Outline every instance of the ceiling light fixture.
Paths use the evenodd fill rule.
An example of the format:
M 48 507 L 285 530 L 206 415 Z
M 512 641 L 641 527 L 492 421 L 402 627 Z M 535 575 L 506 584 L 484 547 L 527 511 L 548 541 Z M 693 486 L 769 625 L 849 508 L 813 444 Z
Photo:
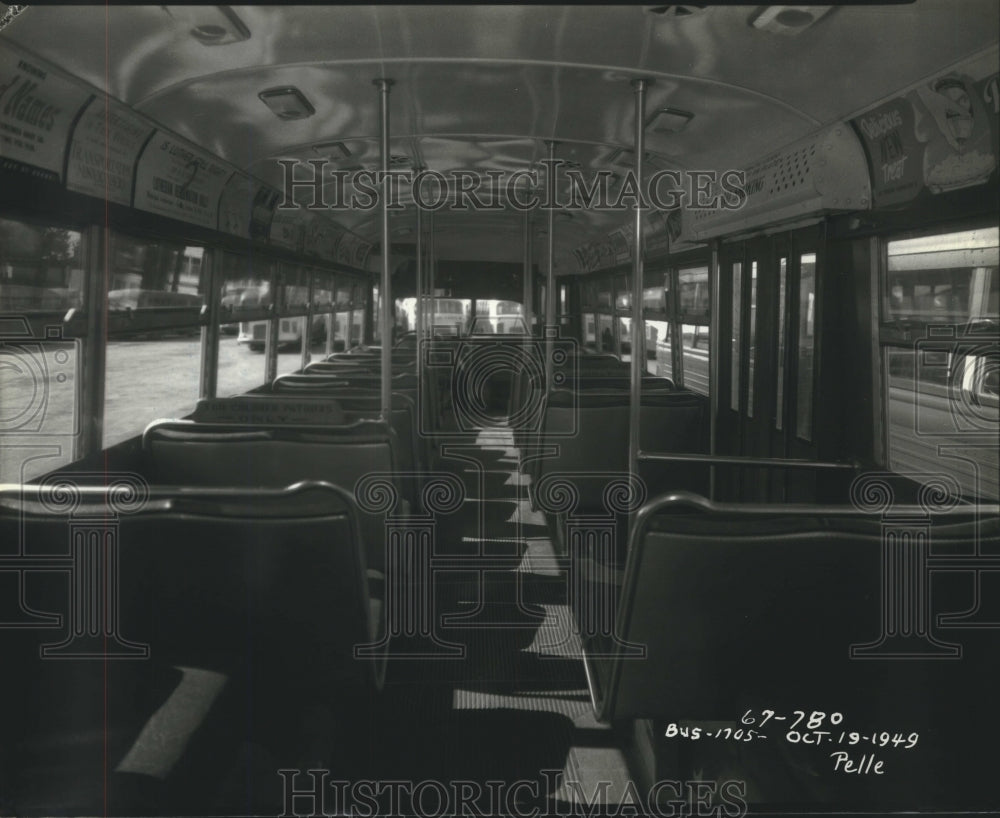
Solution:
M 317 143 L 312 146 L 313 152 L 320 156 L 329 157 L 332 151 L 339 152 L 342 156 L 338 158 L 345 159 L 351 157 L 352 153 L 342 141 L 333 141 L 329 142 Z
M 646 124 L 647 130 L 657 133 L 667 135 L 677 134 L 683 131 L 694 117 L 693 113 L 684 110 L 672 108 L 664 108 L 655 112 Z
M 250 39 L 252 33 L 229 6 L 185 6 L 162 6 L 163 10 L 172 18 L 187 28 L 190 35 L 201 44 L 207 46 L 216 46 L 242 42 Z
M 677 18 L 685 18 L 696 14 L 705 10 L 705 3 L 687 3 L 685 4 L 673 4 L 645 7 L 647 12 L 661 16 L 667 16 Z
M 261 92 L 257 95 L 280 120 L 297 120 L 307 118 L 315 114 L 315 110 L 302 93 L 295 87 L 288 86 L 269 89 Z
M 813 25 L 831 10 L 831 5 L 774 5 L 765 7 L 755 16 L 750 20 L 752 27 L 773 33 L 795 36 Z

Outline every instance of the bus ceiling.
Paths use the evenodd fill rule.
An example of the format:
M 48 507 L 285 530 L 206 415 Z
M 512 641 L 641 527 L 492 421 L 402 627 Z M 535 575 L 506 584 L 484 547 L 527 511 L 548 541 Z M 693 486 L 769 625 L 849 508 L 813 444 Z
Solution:
M 372 79 L 391 77 L 389 167 L 404 172 L 428 171 L 454 181 L 424 229 L 432 223 L 441 260 L 519 261 L 526 230 L 531 232 L 537 260 L 551 238 L 556 275 L 587 272 L 624 263 L 633 254 L 630 215 L 637 203 L 649 205 L 643 229 L 647 253 L 828 214 L 896 207 L 920 195 L 982 185 L 996 173 L 998 19 L 994 0 L 965 2 L 959 16 L 946 0 L 925 0 L 908 6 L 819 6 L 792 25 L 773 7 L 708 6 L 679 17 L 640 6 L 455 6 L 445 18 L 430 6 L 109 6 L 103 14 L 85 6 L 31 6 L 10 17 L 0 36 L 4 177 L 47 181 L 72 197 L 111 202 L 113 219 L 123 208 L 360 270 L 374 270 L 380 220 L 375 206 L 333 206 L 365 192 L 354 173 L 379 168 L 379 103 Z M 631 80 L 646 79 L 644 174 L 632 192 L 634 98 Z M 392 246 L 415 243 L 413 194 L 405 189 L 392 219 Z M 538 193 L 559 212 L 536 206 L 528 216 L 509 203 Z M 457 210 L 463 184 L 476 190 L 472 206 Z M 892 17 L 892 60 L 885 60 L 887 14 Z M 553 140 L 558 173 L 543 164 Z M 25 183 L 4 186 L 13 206 Z M 574 207 L 574 191 L 590 204 Z

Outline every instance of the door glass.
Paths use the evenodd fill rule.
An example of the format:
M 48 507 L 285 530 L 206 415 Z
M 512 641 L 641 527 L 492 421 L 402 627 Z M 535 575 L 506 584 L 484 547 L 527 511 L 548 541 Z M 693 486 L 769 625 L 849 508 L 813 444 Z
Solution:
M 812 429 L 813 391 L 815 348 L 815 276 L 816 254 L 803 254 L 800 258 L 800 285 L 798 327 L 798 340 L 797 397 L 796 434 L 803 439 L 811 442 Z
M 732 314 L 731 361 L 730 408 L 734 411 L 739 411 L 740 355 L 741 319 L 742 269 L 742 263 L 737 262 L 732 265 Z
M 684 388 L 706 395 L 709 395 L 709 379 L 710 337 L 708 325 L 691 325 L 683 324 L 682 329 L 683 383 Z

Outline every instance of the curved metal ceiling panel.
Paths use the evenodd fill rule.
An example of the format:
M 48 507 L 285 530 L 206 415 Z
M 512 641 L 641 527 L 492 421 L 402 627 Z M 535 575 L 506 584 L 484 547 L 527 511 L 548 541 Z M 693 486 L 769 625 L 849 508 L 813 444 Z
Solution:
M 227 23 L 216 6 L 33 6 L 22 12 L 0 36 L 130 105 L 170 129 L 275 185 L 282 181 L 278 158 L 337 158 L 339 167 L 375 166 L 377 111 L 373 77 L 388 76 L 397 81 L 392 96 L 393 150 L 435 170 L 511 171 L 530 166 L 545 155 L 544 139 L 560 140 L 558 156 L 579 162 L 585 170 L 607 167 L 614 149 L 631 146 L 633 101 L 628 79 L 653 77 L 647 104 L 652 114 L 665 105 L 694 115 L 678 135 L 648 131 L 649 168 L 736 168 L 831 123 L 842 121 L 978 53 L 995 63 L 1000 26 L 996 0 L 920 0 L 910 5 L 836 7 L 795 37 L 758 29 L 751 23 L 760 6 L 711 6 L 687 17 L 653 14 L 641 6 L 236 6 L 235 42 L 207 47 L 190 33 L 199 20 Z M 316 111 L 308 119 L 279 120 L 258 97 L 259 91 L 288 85 L 299 89 Z M 562 251 L 615 224 L 616 215 L 592 211 L 559 225 L 559 245 Z M 456 213 L 456 221 L 490 241 L 504 231 Z M 343 215 L 366 230 L 370 213 Z M 520 213 L 499 218 L 501 224 L 519 225 Z M 350 155 L 329 144 L 343 141 Z

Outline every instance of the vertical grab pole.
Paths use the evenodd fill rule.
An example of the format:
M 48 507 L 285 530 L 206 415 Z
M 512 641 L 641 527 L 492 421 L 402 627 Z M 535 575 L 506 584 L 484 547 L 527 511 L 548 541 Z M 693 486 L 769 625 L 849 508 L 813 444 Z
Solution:
M 546 396 L 551 391 L 553 384 L 553 369 L 554 335 L 557 331 L 556 322 L 556 301 L 554 297 L 555 282 L 554 265 L 554 223 L 556 191 L 555 186 L 555 150 L 557 141 L 546 141 L 548 149 L 547 183 L 554 188 L 545 192 L 549 204 L 547 216 L 547 270 L 545 304 L 545 325 L 544 329 L 546 364 L 545 372 L 546 378 Z
M 719 411 L 720 379 L 720 362 L 722 353 L 721 328 L 721 282 L 720 249 L 718 240 L 713 240 L 711 247 L 710 272 L 709 281 L 711 302 L 709 339 L 710 391 L 710 454 L 718 454 L 717 428 Z M 717 471 L 714 465 L 709 468 L 709 499 L 715 499 L 717 494 L 716 487 Z
M 629 434 L 629 473 L 634 478 L 638 478 L 638 457 L 640 446 L 641 381 L 645 364 L 644 336 L 642 323 L 643 289 L 643 246 L 642 202 L 640 196 L 636 203 L 634 222 L 634 236 L 631 305 L 631 368 Z M 636 185 L 641 190 L 643 174 L 645 114 L 647 80 L 640 78 L 632 81 L 635 97 L 635 107 L 634 168 Z
M 434 339 L 434 320 L 436 305 L 435 291 L 436 285 L 436 260 L 434 219 L 435 211 L 431 210 L 428 215 L 428 300 L 429 314 L 428 321 L 425 325 L 428 337 Z
M 77 408 L 82 422 L 82 433 L 75 438 L 73 455 L 76 460 L 103 450 L 103 432 L 105 408 L 105 389 L 108 319 L 108 284 L 111 251 L 111 231 L 109 227 L 90 226 L 86 232 L 87 265 L 85 281 L 85 335 L 80 350 L 80 357 L 76 362 L 76 371 L 82 382 L 82 387 L 78 392 Z
M 416 257 L 416 280 L 415 284 L 416 298 L 415 316 L 416 320 L 416 368 L 418 383 L 422 383 L 422 346 L 424 334 L 424 312 L 423 307 L 424 273 L 423 256 L 424 250 L 423 239 L 422 209 L 419 203 L 419 197 L 415 197 Z M 417 173 L 418 178 L 422 169 L 418 168 Z
M 392 79 L 378 78 L 373 82 L 379 88 L 380 108 L 380 169 L 382 178 L 380 187 L 381 205 L 381 233 L 382 265 L 380 290 L 381 354 L 381 419 L 386 422 L 390 420 L 392 375 L 391 366 L 392 328 L 394 321 L 390 288 L 391 284 L 390 268 L 389 193 L 389 155 L 390 151 L 389 138 L 389 96 Z
M 533 272 L 532 223 L 528 209 L 523 211 L 523 250 L 524 254 L 523 261 L 523 286 L 522 290 L 523 310 L 526 327 L 529 333 L 533 333 L 533 316 L 534 312 L 533 301 Z
M 222 253 L 218 250 L 208 249 L 204 252 L 202 264 L 202 276 L 208 279 L 206 303 L 202 310 L 207 317 L 207 324 L 201 329 L 201 365 L 199 394 L 201 398 L 216 398 L 219 353 L 221 285 L 221 277 L 217 271 L 220 266 Z

